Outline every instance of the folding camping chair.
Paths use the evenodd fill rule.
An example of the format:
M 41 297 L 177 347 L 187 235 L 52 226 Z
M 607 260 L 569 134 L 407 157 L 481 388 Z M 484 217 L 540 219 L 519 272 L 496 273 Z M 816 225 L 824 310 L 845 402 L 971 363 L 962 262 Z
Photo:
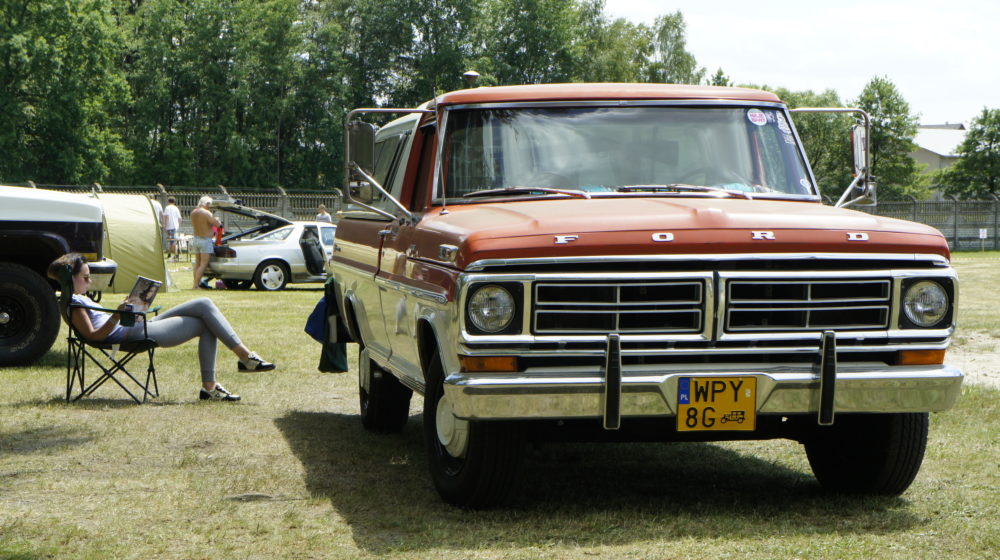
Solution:
M 66 402 L 75 401 L 92 394 L 108 380 L 112 380 L 137 403 L 142 404 L 150 397 L 158 397 L 158 388 L 154 363 L 154 352 L 157 345 L 156 341 L 145 336 L 143 340 L 118 343 L 95 342 L 83 338 L 73 325 L 71 315 L 73 309 L 89 309 L 120 314 L 122 324 L 126 326 L 133 325 L 137 317 L 141 317 L 145 335 L 145 318 L 148 312 L 157 313 L 159 306 L 146 312 L 126 311 L 81 305 L 72 302 L 73 287 L 72 269 L 68 266 L 58 272 L 61 291 L 59 304 L 61 316 L 68 327 Z M 148 359 L 145 381 L 140 381 L 141 374 L 135 375 L 126 368 L 132 360 L 145 352 Z M 86 365 L 88 360 L 102 371 L 88 385 L 85 379 Z M 80 392 L 74 396 L 74 390 L 78 387 Z M 128 385 L 134 385 L 135 393 Z M 136 395 L 141 392 L 142 398 Z

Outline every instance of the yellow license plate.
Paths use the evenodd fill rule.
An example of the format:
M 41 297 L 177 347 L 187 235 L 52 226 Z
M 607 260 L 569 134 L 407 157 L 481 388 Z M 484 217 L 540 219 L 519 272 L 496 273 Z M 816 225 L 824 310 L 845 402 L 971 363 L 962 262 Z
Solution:
M 756 415 L 756 377 L 683 377 L 678 379 L 678 404 L 677 431 L 755 431 Z

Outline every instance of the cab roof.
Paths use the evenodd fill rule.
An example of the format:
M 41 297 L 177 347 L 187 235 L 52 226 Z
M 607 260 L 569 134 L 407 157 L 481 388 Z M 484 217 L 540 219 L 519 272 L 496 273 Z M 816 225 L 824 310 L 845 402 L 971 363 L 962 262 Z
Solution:
M 444 94 L 437 98 L 437 106 L 488 103 L 521 102 L 628 100 L 720 100 L 781 103 L 780 99 L 773 93 L 754 89 L 730 87 L 643 83 L 566 83 L 489 87 L 460 90 Z

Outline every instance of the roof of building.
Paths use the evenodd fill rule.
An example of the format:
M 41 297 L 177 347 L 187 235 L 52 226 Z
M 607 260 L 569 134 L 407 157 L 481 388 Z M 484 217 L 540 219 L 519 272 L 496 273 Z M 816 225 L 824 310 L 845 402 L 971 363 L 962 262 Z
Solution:
M 943 157 L 958 157 L 957 150 L 967 134 L 967 127 L 961 123 L 954 124 L 946 123 L 944 124 L 937 124 L 919 125 L 914 141 L 917 146 Z

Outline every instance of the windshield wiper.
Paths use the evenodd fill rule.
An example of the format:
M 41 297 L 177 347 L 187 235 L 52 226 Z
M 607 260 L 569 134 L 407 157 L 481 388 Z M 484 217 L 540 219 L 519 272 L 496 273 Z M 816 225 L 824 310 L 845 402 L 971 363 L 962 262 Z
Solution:
M 652 185 L 634 185 L 622 186 L 615 188 L 616 192 L 645 192 L 668 191 L 684 191 L 695 192 L 716 193 L 750 200 L 752 197 L 747 193 L 740 191 L 734 191 L 708 186 L 677 183 L 672 184 Z
M 464 194 L 462 198 L 488 197 L 495 196 L 538 193 L 553 194 L 561 194 L 573 197 L 580 198 L 591 199 L 590 193 L 578 190 L 559 189 L 540 187 L 512 186 L 501 188 L 477 191 Z

